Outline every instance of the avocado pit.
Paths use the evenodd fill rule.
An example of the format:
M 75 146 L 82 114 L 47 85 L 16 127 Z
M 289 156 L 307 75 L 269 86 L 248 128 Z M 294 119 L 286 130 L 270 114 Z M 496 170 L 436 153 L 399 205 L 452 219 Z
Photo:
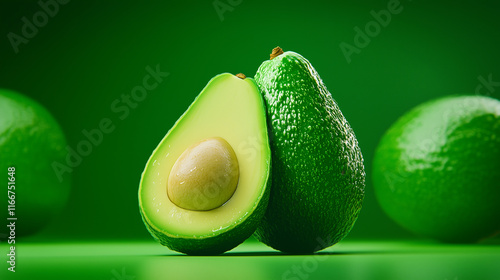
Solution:
M 167 194 L 171 202 L 180 207 L 188 210 L 201 211 L 211 210 L 220 207 L 229 200 L 235 191 L 239 180 L 239 164 L 235 153 L 230 144 L 224 139 L 220 137 L 213 137 L 201 141 L 187 148 L 179 157 L 172 167 L 167 183 Z

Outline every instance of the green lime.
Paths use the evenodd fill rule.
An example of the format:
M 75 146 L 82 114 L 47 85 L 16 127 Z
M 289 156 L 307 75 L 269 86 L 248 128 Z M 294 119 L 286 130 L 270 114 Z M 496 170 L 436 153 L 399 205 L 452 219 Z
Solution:
M 2 224 L 0 231 L 0 238 L 5 239 L 13 234 L 17 237 L 33 234 L 43 228 L 66 203 L 70 187 L 70 179 L 60 180 L 51 166 L 55 161 L 64 162 L 66 155 L 66 141 L 63 133 L 59 125 L 46 109 L 31 99 L 11 91 L 0 89 L 0 168 L 3 190 L 0 190 L 0 220 Z M 8 225 L 14 222 L 15 227 L 5 227 L 6 220 Z
M 450 96 L 427 102 L 411 110 L 394 123 L 382 138 L 376 151 L 373 166 L 373 180 L 378 201 L 387 214 L 403 227 L 419 235 L 433 238 L 446 242 L 474 242 L 493 235 L 500 230 L 500 101 L 485 96 Z

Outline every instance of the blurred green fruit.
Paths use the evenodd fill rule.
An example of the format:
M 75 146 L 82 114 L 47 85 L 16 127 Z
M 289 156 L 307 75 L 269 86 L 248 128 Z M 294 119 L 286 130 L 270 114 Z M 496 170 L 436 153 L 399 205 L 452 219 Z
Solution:
M 419 235 L 433 238 L 446 242 L 474 242 L 493 235 L 500 230 L 500 102 L 492 98 L 481 96 L 453 96 L 442 98 L 425 103 L 411 110 L 394 123 L 383 137 L 376 151 L 373 166 L 373 180 L 378 201 L 387 214 L 403 227 Z
M 51 165 L 56 161 L 64 162 L 66 154 L 66 141 L 63 133 L 59 125 L 46 109 L 34 101 L 22 95 L 8 90 L 0 89 L 0 170 L 3 174 L 4 182 L 4 189 L 0 191 L 0 220 L 5 223 L 8 217 L 17 217 L 15 232 L 16 237 L 29 235 L 35 233 L 45 226 L 59 212 L 66 202 L 70 187 L 70 180 L 66 178 L 60 182 Z M 15 193 L 15 207 L 14 216 L 9 215 L 8 208 L 8 184 L 9 178 L 8 171 L 9 167 L 14 167 L 15 189 L 10 190 Z M 0 232 L 2 239 L 11 234 L 9 228 L 2 226 Z

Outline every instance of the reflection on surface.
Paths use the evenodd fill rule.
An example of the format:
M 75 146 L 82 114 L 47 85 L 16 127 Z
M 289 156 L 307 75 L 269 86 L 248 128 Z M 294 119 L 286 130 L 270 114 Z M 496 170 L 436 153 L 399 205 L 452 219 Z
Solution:
M 273 250 L 260 243 L 248 242 L 221 256 L 187 256 L 175 253 L 153 242 L 93 243 L 82 243 L 25 244 L 18 247 L 15 278 L 4 270 L 0 272 L 1 279 L 107 279 L 123 280 L 164 279 L 287 279 L 294 280 L 326 278 L 331 279 L 461 279 L 495 279 L 500 273 L 498 262 L 500 258 L 500 244 L 453 245 L 413 241 L 409 242 L 367 241 L 344 241 L 316 255 L 286 255 Z M 0 249 L 4 252 L 7 247 L 3 243 Z M 3 253 L 1 262 L 7 261 Z

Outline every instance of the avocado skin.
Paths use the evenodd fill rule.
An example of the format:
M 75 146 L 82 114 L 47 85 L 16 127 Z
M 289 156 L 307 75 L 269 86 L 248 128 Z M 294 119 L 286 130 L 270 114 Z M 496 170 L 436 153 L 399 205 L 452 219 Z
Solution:
M 212 236 L 208 236 L 201 238 L 180 238 L 177 236 L 171 236 L 164 233 L 154 227 L 145 217 L 142 211 L 141 212 L 142 219 L 148 230 L 155 240 L 172 250 L 189 255 L 198 255 L 203 256 L 214 255 L 218 255 L 234 248 L 250 237 L 261 220 L 265 213 L 266 207 L 268 203 L 270 191 L 269 185 L 271 180 L 270 177 L 265 187 L 265 191 L 260 200 L 259 204 L 253 212 L 254 213 L 248 213 L 249 216 L 243 222 L 232 229 L 218 235 Z
M 270 141 L 272 165 L 272 178 L 270 198 L 266 213 L 255 233 L 257 239 L 275 249 L 289 253 L 311 253 L 328 247 L 338 242 L 348 234 L 359 214 L 364 196 L 365 174 L 362 155 L 353 131 L 312 65 L 302 56 L 294 52 L 286 52 L 270 60 L 263 62 L 255 75 L 255 79 L 265 100 Z

